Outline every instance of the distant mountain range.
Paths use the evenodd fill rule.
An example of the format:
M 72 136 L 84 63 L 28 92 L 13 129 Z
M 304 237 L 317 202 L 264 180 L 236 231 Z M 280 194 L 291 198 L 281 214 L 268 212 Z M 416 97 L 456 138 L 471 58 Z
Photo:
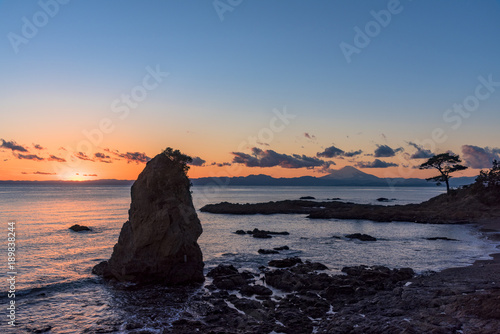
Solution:
M 307 176 L 291 178 L 276 178 L 266 175 L 251 175 L 244 177 L 222 177 L 218 178 L 208 177 L 191 179 L 192 185 L 220 185 L 243 186 L 372 186 L 392 186 L 399 187 L 410 186 L 414 187 L 421 186 L 435 186 L 435 182 L 429 182 L 424 179 L 414 178 L 382 178 L 369 174 L 363 172 L 351 166 L 347 166 L 322 177 Z M 0 185 L 66 185 L 70 186 L 81 185 L 94 185 L 98 186 L 111 185 L 132 185 L 134 181 L 129 180 L 103 179 L 101 180 L 79 181 L 0 181 Z M 450 186 L 457 187 L 473 183 L 476 177 L 459 177 L 450 179 Z
M 291 178 L 276 178 L 266 175 L 251 175 L 244 177 L 222 177 L 218 178 L 206 177 L 191 180 L 194 185 L 220 185 L 243 186 L 393 186 L 397 187 L 404 186 L 435 186 L 435 182 L 429 182 L 424 179 L 414 178 L 382 178 L 369 174 L 363 172 L 351 166 L 346 166 L 327 175 L 320 177 L 307 176 Z M 450 186 L 457 187 L 473 183 L 476 177 L 459 177 L 450 179 Z

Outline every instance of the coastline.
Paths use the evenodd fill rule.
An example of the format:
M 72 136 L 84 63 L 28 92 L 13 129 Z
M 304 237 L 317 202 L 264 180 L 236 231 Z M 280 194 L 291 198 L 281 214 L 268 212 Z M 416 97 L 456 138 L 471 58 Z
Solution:
M 360 266 L 343 268 L 344 275 L 325 275 L 318 263 L 303 263 L 297 258 L 289 258 L 270 262 L 268 267 L 261 269 L 265 279 L 264 285 L 251 285 L 253 278 L 248 273 L 239 271 L 230 265 L 219 266 L 207 274 L 213 278 L 202 298 L 192 298 L 195 304 L 209 305 L 206 313 L 196 320 L 189 314 L 173 323 L 172 333 L 212 332 L 229 333 L 306 333 L 382 333 L 386 334 L 413 333 L 474 333 L 497 334 L 500 324 L 500 251 L 490 255 L 493 259 L 475 261 L 472 265 L 450 268 L 437 272 L 429 272 L 414 276 L 409 268 L 393 269 L 377 266 L 372 267 Z M 500 219 L 479 220 L 475 225 L 483 236 L 493 241 L 500 241 Z M 269 287 L 285 292 L 280 298 L 271 294 Z

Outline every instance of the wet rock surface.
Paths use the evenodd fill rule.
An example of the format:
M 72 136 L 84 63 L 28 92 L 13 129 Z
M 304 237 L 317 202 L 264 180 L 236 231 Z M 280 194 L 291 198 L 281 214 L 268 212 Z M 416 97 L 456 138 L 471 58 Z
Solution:
M 497 333 L 500 323 L 500 285 L 491 279 L 495 276 L 499 266 L 498 261 L 479 261 L 478 268 L 479 272 L 473 280 L 470 276 L 471 268 L 457 268 L 418 277 L 410 268 L 392 269 L 380 266 L 356 266 L 343 268 L 344 275 L 330 275 L 324 272 L 325 266 L 296 258 L 292 260 L 281 258 L 282 263 L 295 262 L 292 266 L 285 268 L 262 267 L 260 275 L 241 272 L 232 266 L 221 265 L 208 272 L 215 282 L 230 277 L 238 282 L 229 289 L 223 288 L 195 296 L 190 303 L 196 307 L 198 315 L 185 317 L 174 322 L 167 333 L 269 333 L 273 331 L 277 333 L 455 333 Z

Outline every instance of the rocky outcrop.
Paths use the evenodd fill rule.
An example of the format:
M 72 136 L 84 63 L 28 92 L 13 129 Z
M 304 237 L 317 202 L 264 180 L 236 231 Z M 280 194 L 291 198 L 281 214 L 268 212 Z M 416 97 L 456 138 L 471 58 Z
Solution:
M 168 150 L 149 161 L 132 187 L 131 194 L 132 200 L 129 212 L 129 220 L 123 225 L 118 242 L 114 247 L 112 256 L 109 261 L 101 263 L 93 268 L 93 273 L 118 280 L 145 283 L 180 284 L 204 281 L 202 254 L 197 241 L 202 232 L 202 228 L 193 205 L 190 190 L 190 182 L 186 175 L 188 157 L 177 151 L 173 152 Z
M 500 219 L 500 192 L 494 189 L 490 191 L 484 190 L 478 192 L 474 187 L 454 191 L 450 195 L 442 194 L 420 204 L 392 205 L 381 205 L 359 204 L 338 201 L 320 202 L 309 200 L 288 200 L 262 203 L 242 204 L 223 202 L 204 206 L 200 211 L 221 214 L 239 214 L 243 215 L 260 214 L 308 214 L 308 218 L 315 219 L 346 219 L 367 220 L 385 222 L 399 221 L 420 223 L 451 224 L 477 223 L 487 219 Z M 385 202 L 385 198 L 379 198 L 379 202 Z

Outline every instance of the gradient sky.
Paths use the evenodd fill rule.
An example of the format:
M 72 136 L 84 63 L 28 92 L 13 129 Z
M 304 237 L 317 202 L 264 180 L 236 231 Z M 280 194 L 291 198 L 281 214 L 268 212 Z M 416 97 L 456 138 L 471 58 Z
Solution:
M 30 1 L 0 0 L 0 180 L 103 179 L 135 179 L 147 160 L 169 145 L 199 159 L 189 172 L 191 177 L 226 175 L 268 174 L 274 176 L 324 175 L 329 170 L 351 165 L 378 176 L 407 177 L 427 177 L 429 172 L 414 169 L 430 155 L 450 151 L 461 156 L 470 168 L 465 175 L 476 175 L 479 169 L 491 167 L 491 159 L 500 158 L 500 1 L 393 1 L 281 1 L 255 0 L 185 1 L 52 0 Z M 276 114 L 294 115 L 282 120 Z

